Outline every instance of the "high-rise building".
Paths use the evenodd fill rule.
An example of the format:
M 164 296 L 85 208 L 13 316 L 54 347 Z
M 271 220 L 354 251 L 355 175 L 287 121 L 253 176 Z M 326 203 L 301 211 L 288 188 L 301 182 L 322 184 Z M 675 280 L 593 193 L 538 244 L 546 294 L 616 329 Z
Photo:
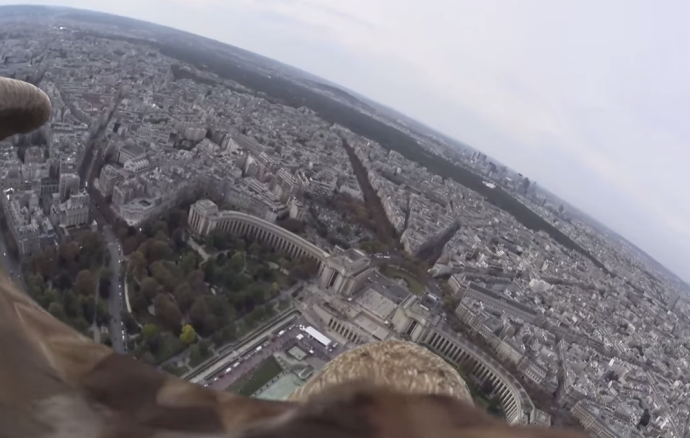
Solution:
M 80 179 L 78 175 L 73 173 L 66 173 L 60 175 L 59 182 L 59 186 L 60 202 L 64 202 L 68 199 L 71 194 L 79 191 L 80 185 Z

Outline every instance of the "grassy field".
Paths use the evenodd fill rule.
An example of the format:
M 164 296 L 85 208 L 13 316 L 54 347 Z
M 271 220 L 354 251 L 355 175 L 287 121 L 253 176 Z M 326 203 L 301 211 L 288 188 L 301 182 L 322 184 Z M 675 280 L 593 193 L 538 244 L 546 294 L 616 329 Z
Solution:
M 406 272 L 400 270 L 390 266 L 387 266 L 381 269 L 381 273 L 387 277 L 393 279 L 403 279 L 407 284 L 409 288 L 413 293 L 418 294 L 422 294 L 425 289 L 424 285 L 417 279 Z
M 272 357 L 270 357 L 259 366 L 254 372 L 247 376 L 242 378 L 233 384 L 228 389 L 229 391 L 242 396 L 251 396 L 283 371 L 282 369 L 276 360 Z

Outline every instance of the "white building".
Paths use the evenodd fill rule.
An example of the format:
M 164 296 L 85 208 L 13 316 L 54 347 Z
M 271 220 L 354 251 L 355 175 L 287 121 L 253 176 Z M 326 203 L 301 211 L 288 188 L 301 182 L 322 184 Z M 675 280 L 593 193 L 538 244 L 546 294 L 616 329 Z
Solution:
M 65 228 L 72 227 L 80 227 L 88 224 L 90 219 L 90 197 L 88 193 L 84 192 L 80 192 L 70 196 L 67 201 L 60 203 L 56 203 L 51 206 L 51 219 L 54 225 Z

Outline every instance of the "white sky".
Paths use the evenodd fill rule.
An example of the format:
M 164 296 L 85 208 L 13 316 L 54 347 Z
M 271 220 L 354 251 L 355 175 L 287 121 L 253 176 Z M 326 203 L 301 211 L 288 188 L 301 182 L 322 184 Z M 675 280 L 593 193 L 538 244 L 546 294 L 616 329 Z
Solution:
M 690 155 L 690 49 L 689 2 L 634 0 L 480 0 L 168 0 L 46 0 L 41 3 L 88 8 L 142 19 L 200 34 L 271 57 L 323 77 L 397 109 L 480 150 L 528 176 L 617 231 L 684 278 L 690 281 L 690 200 L 687 165 Z M 1 0 L 0 4 L 37 3 Z

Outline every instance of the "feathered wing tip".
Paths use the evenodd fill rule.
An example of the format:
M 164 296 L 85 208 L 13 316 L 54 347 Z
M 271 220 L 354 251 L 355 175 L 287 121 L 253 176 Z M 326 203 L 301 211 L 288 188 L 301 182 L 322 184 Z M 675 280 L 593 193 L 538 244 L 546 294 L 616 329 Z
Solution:
M 49 98 L 43 91 L 28 83 L 8 78 L 0 77 L 0 141 L 12 135 L 28 133 L 40 127 L 48 121 L 52 111 Z
M 0 272 L 0 436 L 10 438 L 41 437 L 152 437 L 164 432 L 188 434 L 183 436 L 218 436 L 239 430 L 262 419 L 277 417 L 293 408 L 293 404 L 262 401 L 209 390 L 161 372 L 128 356 L 117 355 L 110 348 L 95 343 L 54 318 L 29 297 L 18 290 L 5 274 Z
M 445 361 L 427 349 L 411 342 L 395 341 L 387 341 L 366 345 L 342 354 L 327 364 L 323 370 L 306 384 L 289 397 L 294 400 L 307 399 L 311 394 L 324 392 L 329 387 L 352 381 L 368 380 L 373 384 L 386 387 L 402 393 L 447 395 L 472 405 L 472 399 L 467 385 L 454 368 Z

